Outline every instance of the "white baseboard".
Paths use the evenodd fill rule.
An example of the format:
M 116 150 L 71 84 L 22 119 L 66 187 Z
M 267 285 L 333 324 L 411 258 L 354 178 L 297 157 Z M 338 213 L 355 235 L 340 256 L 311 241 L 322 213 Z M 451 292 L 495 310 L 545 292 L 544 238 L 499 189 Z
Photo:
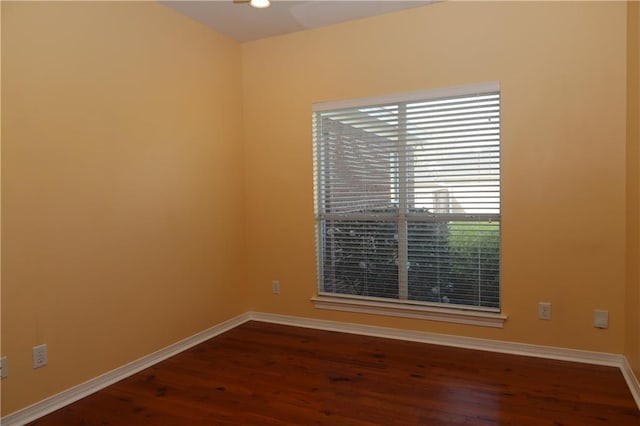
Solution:
M 501 341 L 406 330 L 366 325 L 256 312 L 247 312 L 210 328 L 144 357 L 27 407 L 0 418 L 0 424 L 4 426 L 21 426 L 98 391 L 209 339 L 251 320 L 324 330 L 441 345 L 471 349 L 561 360 L 591 364 L 619 367 L 640 410 L 640 385 L 626 359 L 623 355 Z
M 366 325 L 322 320 L 264 313 L 250 312 L 250 319 L 258 321 L 347 333 L 442 345 L 454 347 L 512 354 L 592 364 L 618 367 L 622 365 L 623 356 L 618 354 L 605 353 L 511 342 L 484 339 L 390 328 Z
M 0 425 L 5 426 L 21 426 L 59 409 L 143 370 L 209 339 L 236 327 L 250 319 L 250 315 L 245 313 L 196 334 L 134 361 L 46 399 L 5 416 L 0 419 Z
M 640 384 L 631 367 L 626 358 L 624 358 L 623 363 L 621 367 L 621 371 L 634 398 L 639 408 L 640 408 Z

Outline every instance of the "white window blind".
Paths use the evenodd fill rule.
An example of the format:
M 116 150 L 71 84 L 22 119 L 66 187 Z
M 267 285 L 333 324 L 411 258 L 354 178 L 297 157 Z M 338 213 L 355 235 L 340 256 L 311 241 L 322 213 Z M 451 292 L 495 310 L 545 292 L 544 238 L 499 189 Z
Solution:
M 495 311 L 500 310 L 500 93 L 498 83 L 382 98 L 314 105 L 313 119 L 315 166 L 315 187 L 319 288 L 320 294 L 382 299 L 400 303 L 431 304 Z

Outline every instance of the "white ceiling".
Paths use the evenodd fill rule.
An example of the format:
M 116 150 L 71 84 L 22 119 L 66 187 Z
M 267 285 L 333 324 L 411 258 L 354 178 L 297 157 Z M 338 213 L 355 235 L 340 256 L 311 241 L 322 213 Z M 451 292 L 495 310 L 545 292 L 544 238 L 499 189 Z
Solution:
M 255 9 L 244 3 L 233 3 L 233 0 L 217 0 L 199 1 L 180 0 L 176 1 L 160 1 L 165 5 L 241 42 L 255 40 L 272 36 L 325 26 L 337 23 L 386 13 L 408 8 L 426 5 L 434 0 L 380 0 L 358 0 L 340 1 L 326 0 L 304 1 L 272 0 L 272 5 L 265 9 Z

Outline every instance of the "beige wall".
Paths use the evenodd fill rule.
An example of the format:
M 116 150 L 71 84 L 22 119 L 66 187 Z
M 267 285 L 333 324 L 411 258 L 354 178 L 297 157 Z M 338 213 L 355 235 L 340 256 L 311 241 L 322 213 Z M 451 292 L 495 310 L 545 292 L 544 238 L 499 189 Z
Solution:
M 607 352 L 622 353 L 624 342 L 625 244 L 626 6 L 624 2 L 571 3 L 480 2 L 473 3 L 441 3 L 392 14 L 244 44 L 243 52 L 249 294 L 252 310 L 318 318 Z M 312 180 L 311 103 L 483 82 L 497 80 L 502 84 L 503 268 L 503 308 L 509 318 L 503 330 L 453 324 L 316 310 L 310 301 L 316 290 Z M 592 327 L 593 309 L 607 309 L 610 313 L 610 327 L 603 331 Z M 553 302 L 553 320 L 544 322 L 537 319 L 537 301 Z M 271 295 L 270 280 L 281 280 L 281 295 Z
M 627 31 L 628 36 L 627 53 L 628 57 L 627 66 L 627 80 L 628 84 L 627 101 L 627 272 L 625 353 L 637 377 L 640 377 L 640 2 L 628 2 Z
M 155 3 L 11 3 L 2 1 L 2 350 L 9 360 L 10 377 L 3 381 L 2 414 L 7 414 L 161 348 L 247 310 L 244 264 L 241 86 L 241 45 Z M 35 370 L 31 368 L 31 346 L 48 343 L 49 366 Z

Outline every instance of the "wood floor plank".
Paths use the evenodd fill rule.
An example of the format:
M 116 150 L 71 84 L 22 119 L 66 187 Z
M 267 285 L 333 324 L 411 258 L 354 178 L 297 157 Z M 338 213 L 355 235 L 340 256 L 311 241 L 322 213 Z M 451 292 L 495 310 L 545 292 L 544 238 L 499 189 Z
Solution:
M 640 413 L 619 370 L 615 368 L 478 351 L 256 322 L 249 322 L 240 326 L 38 420 L 31 426 L 84 425 L 312 425 L 526 425 L 640 425 Z

